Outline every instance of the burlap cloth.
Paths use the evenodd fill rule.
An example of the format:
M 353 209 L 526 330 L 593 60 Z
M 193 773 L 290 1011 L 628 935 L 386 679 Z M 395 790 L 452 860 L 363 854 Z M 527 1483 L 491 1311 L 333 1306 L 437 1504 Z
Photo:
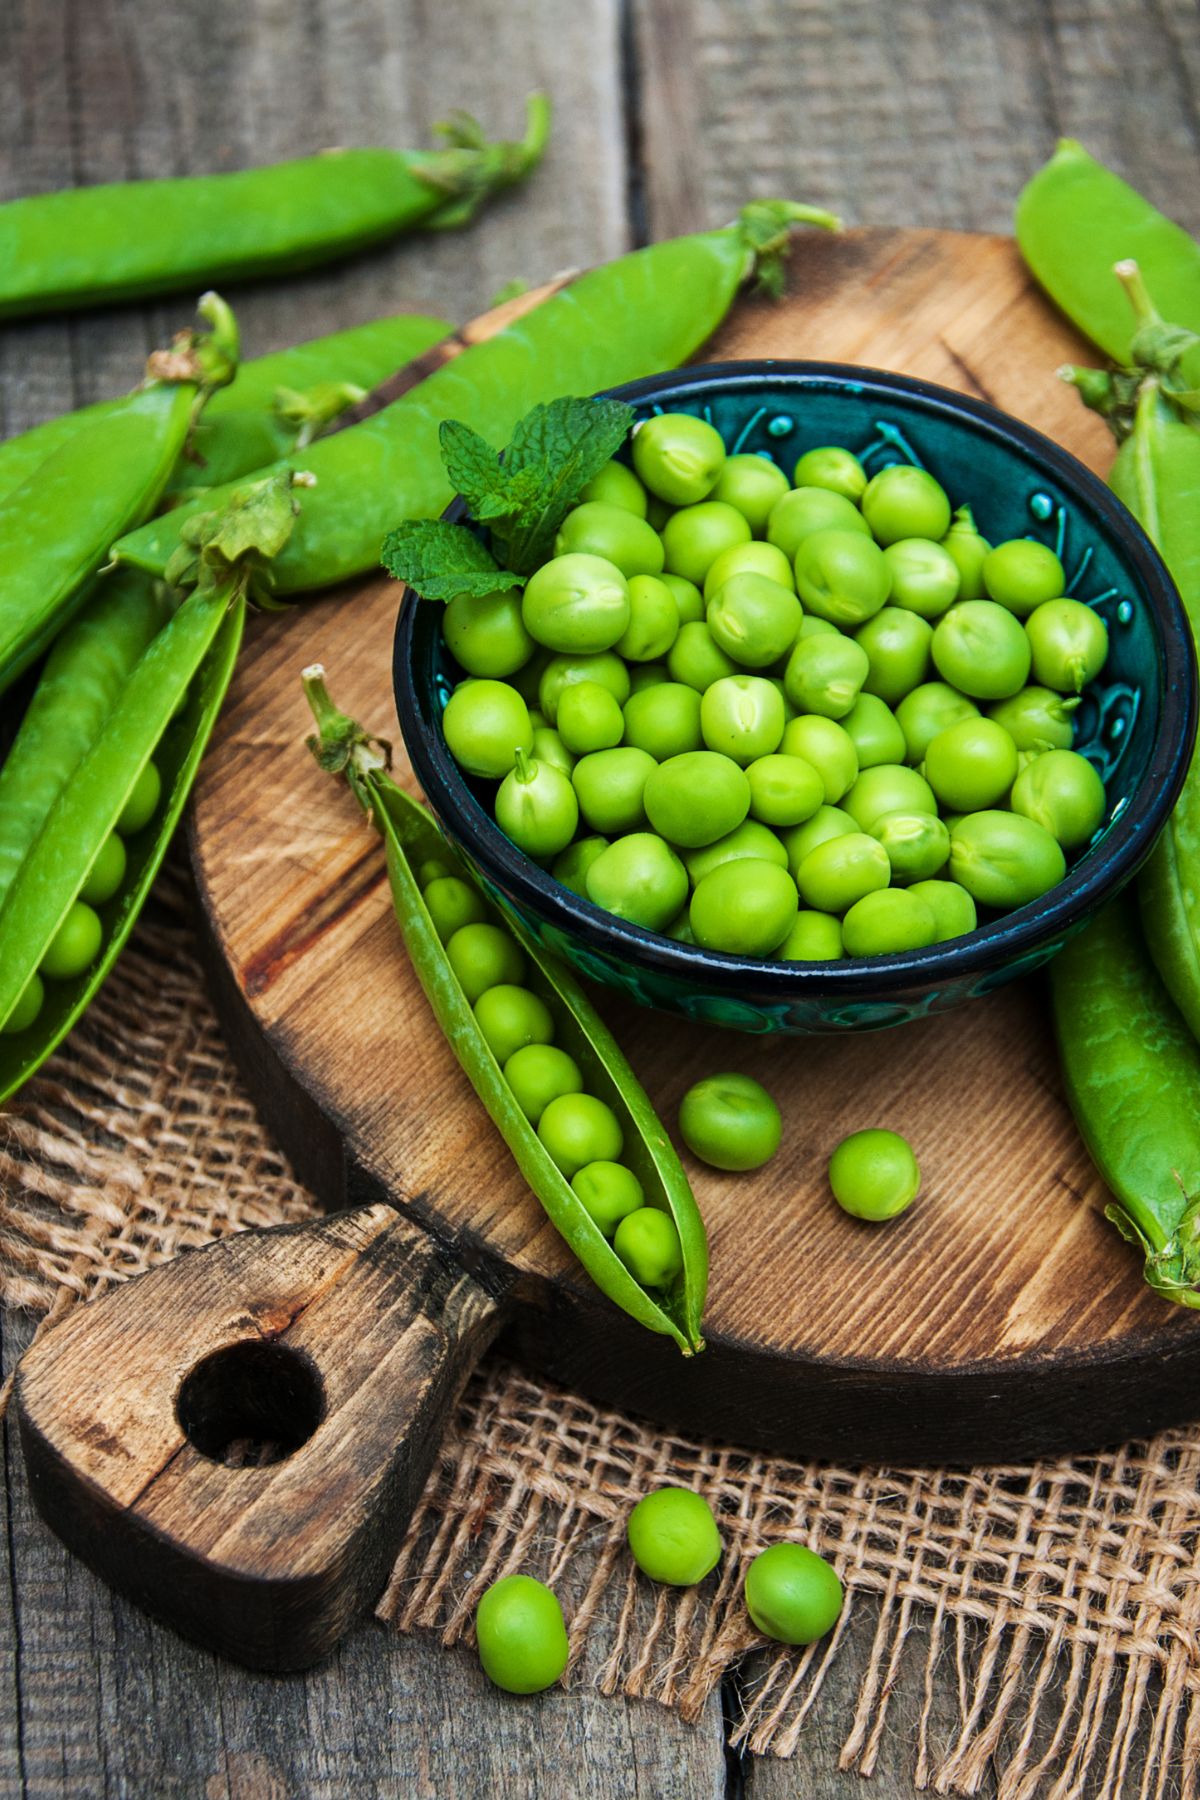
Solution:
M 549 1578 L 567 1601 L 574 1652 L 570 1681 L 655 1699 L 694 1718 L 732 1664 L 749 1653 L 734 1741 L 784 1757 L 795 1753 L 854 1617 L 877 1621 L 840 1764 L 869 1775 L 888 1724 L 888 1699 L 909 1658 L 923 1658 L 924 1702 L 912 1754 L 915 1785 L 965 1794 L 996 1778 L 1004 1798 L 1196 1794 L 1200 1753 L 1200 1426 L 1077 1460 L 962 1472 L 803 1465 L 669 1436 L 550 1388 L 495 1358 L 468 1385 L 378 1611 L 399 1629 L 431 1628 L 448 1644 L 468 1633 L 474 1604 L 485 1584 L 518 1566 Z M 226 1053 L 193 951 L 188 878 L 178 866 L 160 883 L 152 909 L 85 1023 L 0 1123 L 0 1291 L 8 1304 L 50 1316 L 176 1254 L 236 1230 L 306 1218 L 316 1206 L 265 1133 Z M 746 1559 L 766 1543 L 792 1535 L 834 1559 L 849 1593 L 838 1631 L 806 1653 L 764 1649 L 749 1628 L 739 1592 Z M 655 1589 L 635 1575 L 622 1542 L 630 1502 L 663 1481 L 700 1486 L 719 1509 L 728 1550 L 718 1574 L 694 1592 Z M 935 1684 L 956 1698 L 957 1724 L 932 1726 Z M 615 1585 L 620 1607 L 598 1605 Z

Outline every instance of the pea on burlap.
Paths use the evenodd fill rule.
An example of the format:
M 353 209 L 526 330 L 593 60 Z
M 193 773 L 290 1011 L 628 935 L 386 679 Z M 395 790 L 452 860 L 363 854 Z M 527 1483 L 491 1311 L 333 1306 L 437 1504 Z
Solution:
M 568 1602 L 574 1653 L 570 1681 L 655 1699 L 694 1717 L 732 1664 L 753 1650 L 735 1741 L 784 1757 L 796 1752 L 851 1619 L 866 1609 L 876 1626 L 841 1764 L 869 1775 L 888 1724 L 888 1699 L 908 1657 L 923 1658 L 925 1700 L 912 1761 L 917 1786 L 970 1794 L 990 1775 L 1006 1800 L 1195 1794 L 1200 1777 L 1200 1427 L 1091 1457 L 967 1472 L 797 1464 L 671 1436 L 592 1406 L 492 1358 L 467 1387 L 378 1611 L 400 1630 L 432 1629 L 448 1644 L 464 1637 L 483 1586 L 518 1566 L 548 1578 Z M 241 1229 L 303 1219 L 316 1205 L 266 1135 L 226 1053 L 193 953 L 188 880 L 177 870 L 160 883 L 155 905 L 85 1023 L 0 1122 L 0 1288 L 7 1303 L 51 1317 L 188 1248 Z M 831 1638 L 803 1653 L 761 1647 L 739 1597 L 746 1560 L 767 1543 L 801 1538 L 837 1564 L 849 1601 Z M 700 1590 L 657 1590 L 635 1574 L 623 1545 L 628 1506 L 649 1487 L 668 1481 L 701 1488 L 718 1508 L 728 1553 Z M 955 1731 L 931 1729 L 935 1674 L 958 1703 Z

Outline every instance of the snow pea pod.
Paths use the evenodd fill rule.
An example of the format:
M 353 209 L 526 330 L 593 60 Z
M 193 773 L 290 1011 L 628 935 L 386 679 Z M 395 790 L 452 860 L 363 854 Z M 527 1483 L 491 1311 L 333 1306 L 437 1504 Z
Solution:
M 1087 1148 L 1114 1197 L 1105 1215 L 1144 1252 L 1146 1282 L 1164 1297 L 1195 1308 L 1200 1301 L 1200 1048 L 1170 999 L 1145 949 L 1132 901 L 1124 895 L 1113 902 L 1052 961 L 1049 976 L 1056 1031 L 1067 1096 Z
M 198 398 L 208 387 L 228 381 L 236 364 L 236 327 L 227 306 L 214 295 L 206 295 L 198 309 L 214 325 L 210 337 L 192 335 L 150 358 L 147 384 L 118 411 L 68 440 L 0 504 L 0 567 L 5 573 L 0 595 L 0 693 L 42 653 L 87 596 L 87 582 L 106 557 L 113 540 L 152 509 L 182 449 Z
M 585 394 L 676 365 L 690 356 L 721 322 L 742 282 L 761 264 L 764 276 L 775 268 L 792 221 L 837 228 L 833 215 L 784 202 L 763 202 L 746 208 L 734 226 L 665 241 L 584 274 L 492 338 L 474 345 L 391 405 L 318 443 L 303 458 L 318 483 L 275 573 L 281 593 L 324 586 L 376 567 L 386 532 L 401 518 L 436 517 L 453 498 L 439 450 L 438 427 L 447 419 L 462 420 L 493 442 L 506 442 L 516 421 L 535 404 L 569 393 Z M 124 537 L 114 551 L 121 560 L 160 573 L 175 547 L 179 511 Z
M 280 388 L 306 395 L 331 383 L 367 391 L 454 330 L 450 323 L 439 319 L 403 314 L 374 321 L 241 363 L 232 382 L 212 395 L 165 489 L 165 499 L 188 490 L 230 482 L 283 456 L 316 434 L 313 417 L 285 416 L 277 401 Z M 129 396 L 121 396 L 54 417 L 0 444 L 0 500 L 23 482 L 54 452 L 82 430 L 126 408 Z M 327 410 L 319 423 L 326 423 L 336 414 Z M 347 390 L 344 403 L 351 404 L 354 396 Z
M 550 1010 L 556 1042 L 572 1056 L 583 1074 L 586 1092 L 602 1100 L 614 1111 L 624 1133 L 623 1159 L 640 1181 L 648 1204 L 669 1212 L 679 1233 L 683 1270 L 658 1300 L 632 1276 L 551 1157 L 512 1092 L 486 1040 L 430 916 L 415 871 L 423 861 L 445 858 L 445 844 L 432 816 L 388 777 L 389 749 L 335 709 L 325 689 L 323 669 L 316 664 L 301 676 L 319 731 L 309 743 L 323 770 L 344 775 L 357 800 L 384 836 L 394 908 L 408 955 L 444 1034 L 540 1204 L 599 1289 L 620 1308 L 653 1333 L 670 1336 L 686 1356 L 702 1350 L 701 1321 L 708 1276 L 707 1240 L 695 1198 L 668 1136 L 617 1043 L 570 972 L 522 933 L 519 940 L 530 969 L 525 981 Z
M 1018 199 L 1014 220 L 1020 251 L 1038 281 L 1078 328 L 1117 362 L 1129 364 L 1136 323 L 1110 272 L 1119 259 L 1135 259 L 1162 315 L 1200 333 L 1200 244 L 1071 139 L 1062 139 L 1050 161 L 1031 178 Z
M 521 179 L 539 160 L 548 134 L 549 108 L 543 95 L 528 101 L 527 135 L 521 142 L 489 144 L 473 119 L 459 114 L 440 129 L 447 147 L 423 153 L 374 148 L 334 150 L 257 169 L 207 176 L 98 185 L 20 199 L 0 205 L 0 319 L 155 295 L 183 288 L 295 271 L 338 258 L 413 228 L 446 228 L 466 223 L 486 196 Z

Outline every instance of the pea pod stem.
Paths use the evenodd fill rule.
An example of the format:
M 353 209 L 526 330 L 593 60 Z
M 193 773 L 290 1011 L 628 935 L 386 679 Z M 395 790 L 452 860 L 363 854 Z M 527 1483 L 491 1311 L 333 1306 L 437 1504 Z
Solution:
M 584 1069 L 589 1091 L 608 1102 L 622 1122 L 626 1141 L 623 1156 L 642 1183 L 648 1202 L 669 1210 L 678 1230 L 684 1258 L 684 1274 L 660 1304 L 629 1273 L 549 1154 L 516 1101 L 481 1030 L 432 923 L 412 865 L 445 850 L 433 818 L 389 778 L 390 750 L 332 705 L 320 664 L 302 672 L 302 681 L 318 730 L 308 743 L 323 770 L 345 778 L 357 800 L 384 838 L 395 912 L 412 964 L 441 1029 L 543 1209 L 597 1286 L 614 1303 L 653 1333 L 670 1336 L 685 1355 L 702 1350 L 701 1319 L 708 1272 L 707 1243 L 694 1196 L 667 1136 L 620 1049 L 571 974 L 523 933 L 518 936 L 531 968 L 530 982 L 554 1014 L 559 1041 Z

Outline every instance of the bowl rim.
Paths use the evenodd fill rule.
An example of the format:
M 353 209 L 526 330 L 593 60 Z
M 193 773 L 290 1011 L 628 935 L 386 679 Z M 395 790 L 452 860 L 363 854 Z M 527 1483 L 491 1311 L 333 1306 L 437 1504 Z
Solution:
M 987 435 L 1040 462 L 1065 491 L 1083 500 L 1120 543 L 1129 570 L 1149 605 L 1159 643 L 1159 729 L 1138 792 L 1111 826 L 1098 858 L 1082 857 L 1050 893 L 964 934 L 915 951 L 823 962 L 770 961 L 713 951 L 666 937 L 616 917 L 558 882 L 513 845 L 471 791 L 433 724 L 434 695 L 421 696 L 412 675 L 418 596 L 403 595 L 393 644 L 393 686 L 400 726 L 412 767 L 435 813 L 513 902 L 574 932 L 600 938 L 608 953 L 676 983 L 698 983 L 731 998 L 885 1000 L 915 986 L 982 976 L 1067 936 L 1105 898 L 1115 895 L 1137 871 L 1166 822 L 1185 779 L 1197 723 L 1197 656 L 1182 598 L 1159 553 L 1137 520 L 1098 476 L 1044 433 L 983 400 L 914 376 L 867 366 L 814 360 L 755 359 L 692 365 L 602 390 L 602 396 L 638 405 L 695 401 L 697 388 L 745 387 L 846 388 L 876 393 L 882 403 L 900 396 L 961 429 L 964 417 Z M 465 502 L 457 496 L 442 516 L 457 521 L 468 515 Z

